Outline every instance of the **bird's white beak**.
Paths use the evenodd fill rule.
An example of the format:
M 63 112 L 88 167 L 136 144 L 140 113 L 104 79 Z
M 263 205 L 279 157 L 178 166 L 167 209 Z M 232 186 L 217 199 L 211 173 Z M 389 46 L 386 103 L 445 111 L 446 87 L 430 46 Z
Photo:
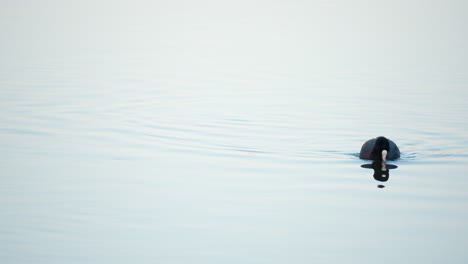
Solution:
M 382 150 L 382 161 L 386 161 L 387 155 L 387 151 L 386 150 Z
M 382 171 L 386 171 L 387 170 L 386 167 L 386 162 L 387 152 L 388 151 L 384 150 L 382 152 Z

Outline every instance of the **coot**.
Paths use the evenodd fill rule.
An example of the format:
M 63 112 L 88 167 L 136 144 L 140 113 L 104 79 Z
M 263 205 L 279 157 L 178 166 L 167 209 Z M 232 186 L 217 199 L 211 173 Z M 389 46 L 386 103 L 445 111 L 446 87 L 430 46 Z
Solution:
M 360 159 L 375 160 L 394 160 L 400 158 L 400 152 L 398 147 L 393 141 L 382 136 L 374 138 L 367 141 L 362 145 L 359 157 Z

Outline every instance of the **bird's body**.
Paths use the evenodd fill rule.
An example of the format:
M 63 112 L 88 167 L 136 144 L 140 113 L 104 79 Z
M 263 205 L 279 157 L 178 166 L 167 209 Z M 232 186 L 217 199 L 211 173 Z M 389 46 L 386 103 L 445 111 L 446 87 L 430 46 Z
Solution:
M 400 151 L 397 145 L 393 141 L 388 139 L 384 137 L 377 137 L 367 141 L 362 145 L 359 157 L 360 159 L 375 160 L 394 160 L 400 158 Z

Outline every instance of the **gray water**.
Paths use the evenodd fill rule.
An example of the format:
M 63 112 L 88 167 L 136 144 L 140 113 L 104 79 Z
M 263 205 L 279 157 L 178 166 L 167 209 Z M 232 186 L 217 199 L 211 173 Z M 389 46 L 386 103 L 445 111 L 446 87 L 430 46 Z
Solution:
M 466 116 L 468 105 L 467 3 L 463 1 L 53 1 L 0 1 L 0 74 L 0 258 L 2 263 L 370 263 L 467 263 L 468 229 L 468 138 Z M 364 141 L 382 134 L 396 142 L 402 153 L 385 183 L 374 180 L 372 170 L 360 167 L 371 162 L 357 158 Z

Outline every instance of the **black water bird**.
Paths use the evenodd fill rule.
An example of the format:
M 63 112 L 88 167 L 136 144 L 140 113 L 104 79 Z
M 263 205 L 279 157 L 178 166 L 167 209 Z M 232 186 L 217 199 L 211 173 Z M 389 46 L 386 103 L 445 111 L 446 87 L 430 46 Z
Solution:
M 393 141 L 382 136 L 374 138 L 367 141 L 362 145 L 361 150 L 359 156 L 360 159 L 372 160 L 376 161 L 397 160 L 400 156 L 400 151 L 397 145 Z

